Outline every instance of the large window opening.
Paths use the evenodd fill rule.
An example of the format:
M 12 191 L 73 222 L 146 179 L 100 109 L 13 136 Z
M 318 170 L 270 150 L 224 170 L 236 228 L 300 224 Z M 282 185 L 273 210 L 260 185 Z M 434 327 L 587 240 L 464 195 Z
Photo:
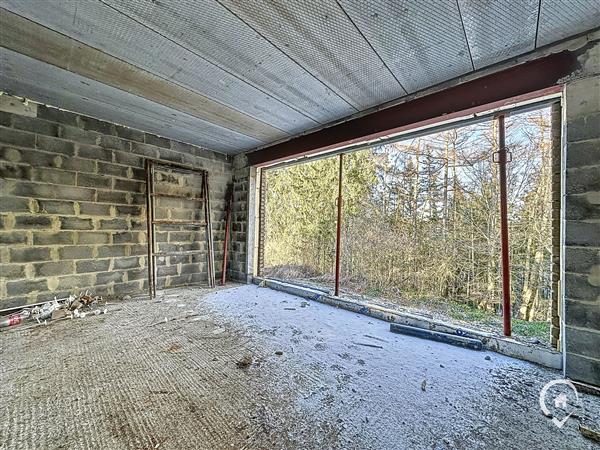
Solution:
M 266 189 L 264 266 L 261 275 L 282 280 L 296 282 L 329 289 L 333 286 L 333 272 L 335 256 L 335 240 L 337 181 L 338 174 L 337 157 L 325 159 L 296 165 L 282 169 L 269 170 L 266 176 Z
M 343 185 L 340 288 L 343 295 L 363 297 L 394 307 L 492 332 L 502 332 L 502 300 L 500 186 L 498 155 L 498 119 L 489 120 L 345 154 L 342 159 Z M 510 291 L 513 332 L 515 336 L 539 343 L 549 342 L 552 298 L 552 156 L 550 107 L 507 116 L 505 121 L 508 218 L 510 254 Z M 333 290 L 334 279 L 339 155 L 266 171 L 265 220 L 266 236 L 262 276 Z

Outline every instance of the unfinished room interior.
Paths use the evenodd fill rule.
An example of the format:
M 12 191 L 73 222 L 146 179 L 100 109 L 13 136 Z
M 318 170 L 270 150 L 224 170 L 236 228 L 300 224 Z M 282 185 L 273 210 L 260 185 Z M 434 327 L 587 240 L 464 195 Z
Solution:
M 0 0 L 0 449 L 600 449 L 600 1 L 583 0 Z

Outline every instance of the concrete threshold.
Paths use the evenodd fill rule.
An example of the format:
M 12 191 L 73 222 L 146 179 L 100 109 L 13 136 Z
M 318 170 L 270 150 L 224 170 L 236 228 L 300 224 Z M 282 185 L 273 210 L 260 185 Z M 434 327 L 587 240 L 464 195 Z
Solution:
M 258 285 L 329 305 L 389 322 L 468 338 L 480 340 L 484 348 L 504 355 L 531 362 L 554 369 L 562 370 L 562 353 L 522 343 L 513 339 L 467 328 L 414 314 L 394 310 L 370 303 L 357 300 L 349 300 L 327 294 L 320 290 L 294 284 L 254 276 L 253 282 Z

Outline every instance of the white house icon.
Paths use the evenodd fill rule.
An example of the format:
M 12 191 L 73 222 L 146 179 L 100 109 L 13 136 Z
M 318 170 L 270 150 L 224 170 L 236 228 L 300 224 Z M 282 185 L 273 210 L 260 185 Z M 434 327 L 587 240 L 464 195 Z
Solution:
M 567 397 L 564 393 L 560 393 L 554 400 L 554 406 L 557 408 L 566 409 L 568 401 Z

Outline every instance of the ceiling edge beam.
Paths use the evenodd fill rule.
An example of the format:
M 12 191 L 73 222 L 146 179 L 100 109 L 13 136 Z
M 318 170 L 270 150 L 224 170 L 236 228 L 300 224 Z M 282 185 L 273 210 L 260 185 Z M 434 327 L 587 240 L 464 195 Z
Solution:
M 258 150 L 246 154 L 250 165 L 264 166 L 296 157 L 309 155 L 380 138 L 404 131 L 412 125 L 430 121 L 437 118 L 523 95 L 557 85 L 561 79 L 575 71 L 578 65 L 576 52 L 567 50 L 537 59 L 430 94 L 353 119 Z
M 256 139 L 262 142 L 268 142 L 287 136 L 285 132 L 202 95 L 159 77 L 131 64 L 36 23 L 4 9 L 0 8 L 0 45 L 5 48 L 119 89 L 131 93 L 222 127 Z

